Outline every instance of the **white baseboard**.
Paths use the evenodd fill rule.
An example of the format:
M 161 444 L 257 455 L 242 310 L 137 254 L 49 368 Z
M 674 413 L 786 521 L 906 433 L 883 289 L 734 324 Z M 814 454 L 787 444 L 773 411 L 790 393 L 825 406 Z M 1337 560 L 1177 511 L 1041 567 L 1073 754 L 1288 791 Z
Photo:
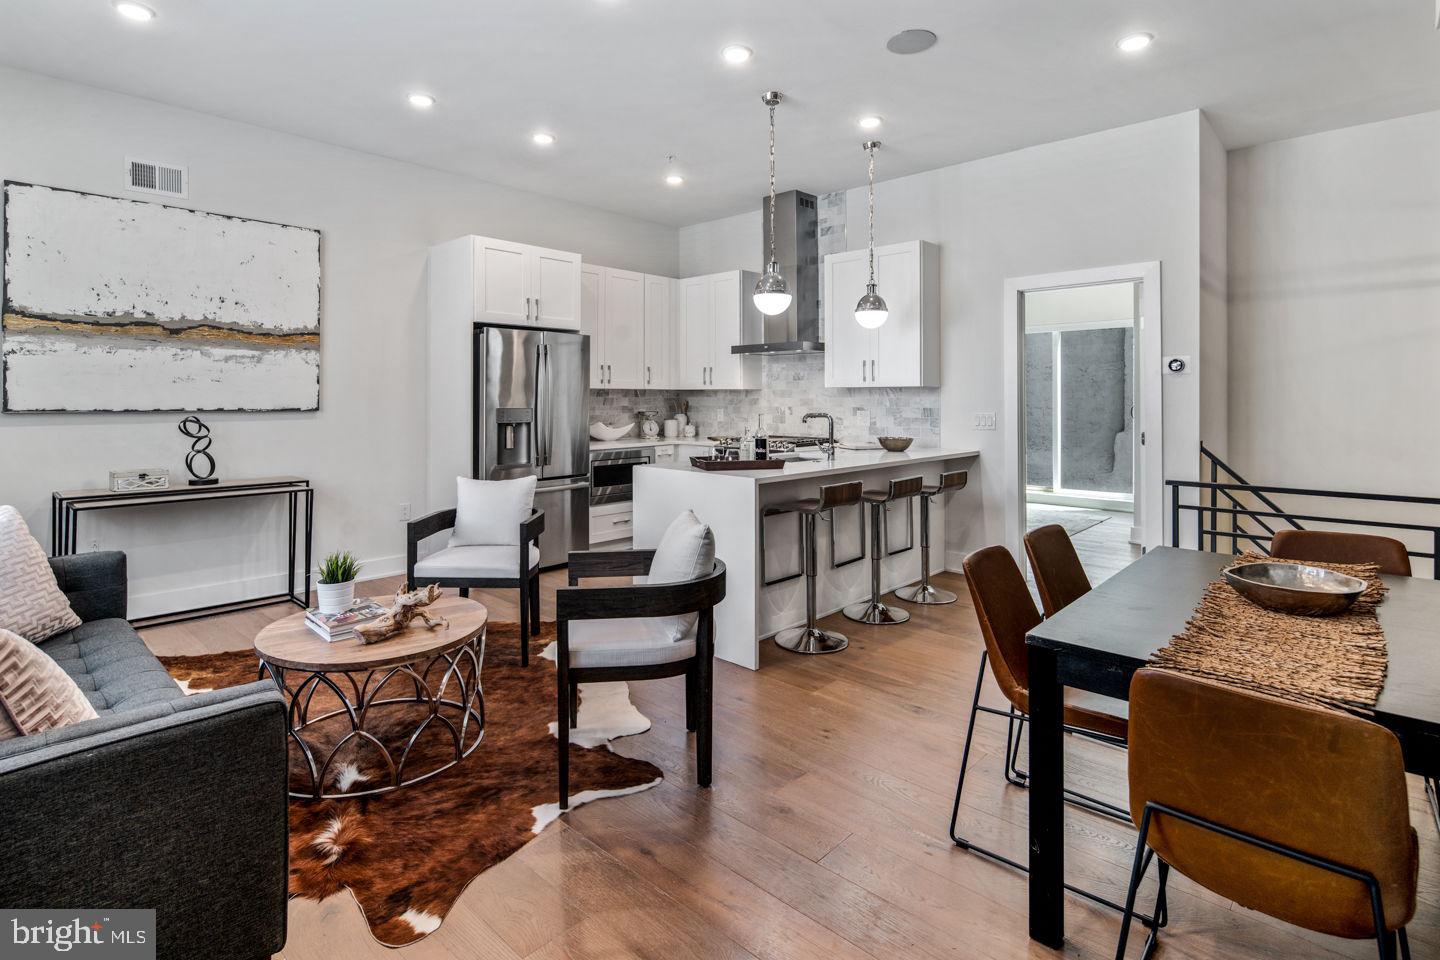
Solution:
M 132 620 L 164 615 L 168 613 L 242 601 L 248 598 L 283 593 L 287 587 L 287 574 L 284 570 L 268 575 L 144 592 L 131 592 L 128 599 L 128 614 Z M 394 555 L 362 561 L 362 583 L 366 580 L 399 575 L 405 572 L 406 556 Z M 298 585 L 304 573 L 297 571 L 297 589 L 304 589 Z

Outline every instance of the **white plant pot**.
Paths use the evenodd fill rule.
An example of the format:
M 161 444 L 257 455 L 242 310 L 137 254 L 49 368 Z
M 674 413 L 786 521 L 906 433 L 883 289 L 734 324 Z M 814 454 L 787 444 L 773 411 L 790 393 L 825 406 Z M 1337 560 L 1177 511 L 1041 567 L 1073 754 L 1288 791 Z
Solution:
M 316 585 L 319 612 L 323 614 L 334 614 L 342 612 L 353 603 L 355 592 L 355 580 L 334 584 L 319 583 Z

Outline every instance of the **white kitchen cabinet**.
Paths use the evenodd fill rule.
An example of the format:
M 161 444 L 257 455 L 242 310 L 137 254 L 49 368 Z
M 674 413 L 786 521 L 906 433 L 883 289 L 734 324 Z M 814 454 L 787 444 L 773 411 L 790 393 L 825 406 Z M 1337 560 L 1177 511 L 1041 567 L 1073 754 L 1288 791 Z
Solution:
M 672 297 L 673 279 L 586 263 L 581 270 L 581 332 L 590 335 L 591 385 L 596 388 L 641 389 L 669 386 L 672 365 L 669 352 L 673 322 Z
M 825 341 L 825 383 L 827 387 L 914 387 L 939 385 L 939 332 L 940 326 L 939 247 L 925 241 L 914 241 L 875 248 L 877 292 L 885 299 L 890 313 L 884 326 L 874 330 L 863 328 L 854 319 L 853 306 L 865 292 L 868 275 L 868 254 L 866 249 L 828 255 L 824 262 Z
M 683 389 L 753 389 L 759 387 L 759 373 L 756 358 L 732 354 L 731 347 L 743 343 L 758 341 L 762 335 L 760 315 L 747 295 L 755 280 L 755 274 L 742 271 L 682 279 L 679 284 L 678 330 L 680 337 L 674 386 Z
M 432 278 L 437 262 L 455 289 L 445 298 L 455 316 L 439 318 L 440 322 L 482 323 L 579 329 L 581 316 L 581 255 L 488 237 L 468 236 L 431 248 Z
M 676 299 L 679 281 L 669 277 L 646 275 L 644 279 L 644 387 L 648 389 L 671 388 L 674 382 L 674 347 L 679 338 L 676 327 L 678 321 Z

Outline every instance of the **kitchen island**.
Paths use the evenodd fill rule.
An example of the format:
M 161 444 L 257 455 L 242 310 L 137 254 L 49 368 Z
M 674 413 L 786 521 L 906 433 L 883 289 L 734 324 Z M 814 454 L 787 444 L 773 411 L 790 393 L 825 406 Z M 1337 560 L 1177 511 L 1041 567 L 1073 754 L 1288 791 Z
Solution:
M 761 574 L 761 510 L 769 504 L 815 496 L 820 485 L 861 479 L 867 489 L 882 489 L 888 480 L 920 475 L 933 484 L 943 470 L 970 469 L 979 451 L 935 447 L 901 452 L 837 450 L 833 458 L 807 451 L 803 460 L 786 461 L 783 470 L 705 471 L 693 467 L 688 460 L 637 467 L 633 475 L 633 538 L 636 547 L 654 547 L 667 525 L 681 512 L 689 508 L 714 531 L 717 555 L 727 566 L 726 598 L 716 609 L 716 655 L 751 670 L 759 667 L 760 642 L 781 630 L 805 622 L 805 581 L 802 576 L 764 587 Z M 817 610 L 823 616 L 869 596 L 870 561 L 844 563 L 860 554 L 863 544 L 860 505 L 837 509 L 832 523 L 820 522 L 817 532 Z M 888 555 L 882 563 L 882 586 L 887 592 L 920 578 L 919 505 L 915 499 L 894 504 L 887 516 Z M 800 541 L 795 515 L 776 515 L 764 519 L 765 575 L 772 580 L 801 570 Z M 936 498 L 931 507 L 932 570 L 944 569 L 945 497 Z M 850 623 L 851 633 L 879 628 Z M 844 565 L 832 568 L 832 558 Z

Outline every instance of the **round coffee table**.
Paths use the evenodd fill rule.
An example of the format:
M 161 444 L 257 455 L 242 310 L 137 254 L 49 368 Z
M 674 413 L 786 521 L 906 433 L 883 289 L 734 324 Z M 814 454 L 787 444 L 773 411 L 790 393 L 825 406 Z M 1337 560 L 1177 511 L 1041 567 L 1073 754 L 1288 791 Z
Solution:
M 418 619 L 402 634 L 368 646 L 355 639 L 328 642 L 307 628 L 302 612 L 267 625 L 253 641 L 263 675 L 268 675 L 287 698 L 287 731 L 303 757 L 309 789 L 290 789 L 290 796 L 317 800 L 380 795 L 430 778 L 459 763 L 477 748 L 484 735 L 484 700 L 480 679 L 488 614 L 484 604 L 447 594 L 424 609 L 433 618 L 447 620 L 448 626 L 429 629 Z M 364 752 L 380 759 L 384 774 L 378 781 L 371 773 L 358 778 L 344 769 L 347 747 L 352 758 Z M 448 747 L 426 751 L 423 759 L 413 760 L 412 749 L 432 725 L 448 734 Z M 321 715 L 311 716 L 312 701 L 323 687 L 339 704 L 324 704 Z M 387 607 L 391 598 L 379 597 L 375 601 Z

